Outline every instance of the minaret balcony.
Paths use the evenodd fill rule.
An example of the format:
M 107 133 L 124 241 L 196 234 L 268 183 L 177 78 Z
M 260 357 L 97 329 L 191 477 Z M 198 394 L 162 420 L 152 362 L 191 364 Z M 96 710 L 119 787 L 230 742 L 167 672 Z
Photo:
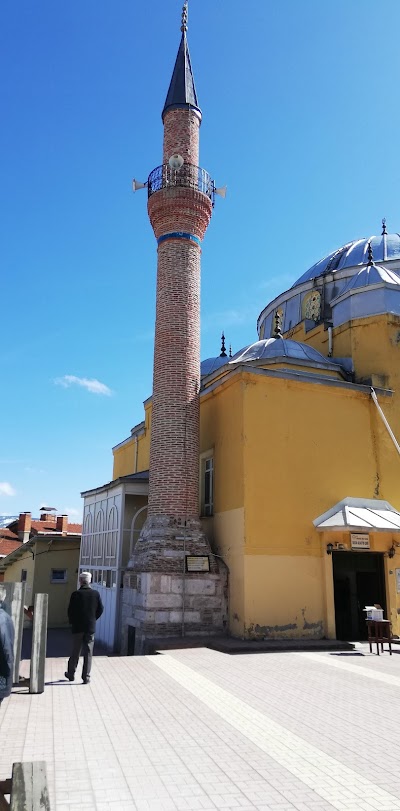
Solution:
M 205 194 L 211 201 L 214 206 L 215 188 L 214 182 L 208 172 L 200 167 L 185 162 L 179 169 L 173 168 L 167 163 L 155 168 L 149 175 L 147 184 L 148 188 L 148 197 L 150 198 L 154 193 L 166 188 L 190 188 Z

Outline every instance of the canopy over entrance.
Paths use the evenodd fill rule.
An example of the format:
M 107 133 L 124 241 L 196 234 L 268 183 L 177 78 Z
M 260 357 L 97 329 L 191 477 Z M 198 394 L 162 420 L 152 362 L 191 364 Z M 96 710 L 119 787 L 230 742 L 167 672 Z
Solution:
M 356 531 L 360 530 L 400 532 L 400 514 L 386 501 L 374 499 L 364 499 L 347 497 L 338 503 L 329 510 L 315 519 L 313 523 L 318 531 L 330 530 L 344 531 L 342 530 Z

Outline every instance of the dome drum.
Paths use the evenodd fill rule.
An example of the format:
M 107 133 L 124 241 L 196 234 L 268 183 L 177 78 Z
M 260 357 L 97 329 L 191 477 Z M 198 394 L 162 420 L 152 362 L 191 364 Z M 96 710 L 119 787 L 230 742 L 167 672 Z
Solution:
M 348 243 L 318 262 L 299 278 L 291 288 L 268 304 L 259 317 L 257 327 L 260 339 L 267 338 L 273 334 L 275 313 L 280 312 L 283 334 L 304 322 L 306 332 L 322 321 L 338 326 L 346 321 L 348 313 L 358 313 L 349 317 L 365 317 L 383 312 L 399 312 L 398 295 L 400 291 L 400 234 L 384 234 L 378 237 L 374 236 Z M 356 293 L 361 296 L 358 302 L 351 302 L 345 308 L 340 297 Z M 375 272 L 364 277 L 361 273 L 372 265 Z M 365 287 L 369 287 L 369 296 L 365 297 Z M 392 292 L 377 294 L 385 288 Z M 357 285 L 352 284 L 353 278 L 357 278 Z

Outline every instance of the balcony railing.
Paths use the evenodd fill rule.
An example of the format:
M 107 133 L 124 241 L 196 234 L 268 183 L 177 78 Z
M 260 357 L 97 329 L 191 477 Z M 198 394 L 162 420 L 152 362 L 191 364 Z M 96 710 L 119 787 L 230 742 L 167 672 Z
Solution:
M 199 191 L 208 196 L 214 205 L 214 183 L 207 171 L 194 165 L 184 163 L 180 169 L 173 169 L 168 164 L 164 164 L 154 169 L 150 174 L 148 180 L 148 197 L 161 189 L 173 187 L 180 187 L 191 188 Z

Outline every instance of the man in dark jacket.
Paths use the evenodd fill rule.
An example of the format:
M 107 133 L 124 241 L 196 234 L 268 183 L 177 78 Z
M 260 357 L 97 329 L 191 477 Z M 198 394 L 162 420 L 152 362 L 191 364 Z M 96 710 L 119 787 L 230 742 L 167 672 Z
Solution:
M 8 613 L 4 609 L 3 605 L 6 595 L 5 589 L 0 586 L 0 705 L 2 700 L 10 695 L 13 682 L 14 658 L 14 653 L 13 649 L 14 643 L 14 628 L 12 620 Z
M 70 681 L 74 681 L 75 673 L 81 652 L 83 656 L 82 680 L 84 684 L 89 683 L 93 652 L 96 621 L 103 613 L 103 605 L 98 591 L 92 589 L 90 585 L 92 577 L 90 572 L 81 572 L 79 577 L 80 589 L 72 593 L 68 609 L 68 616 L 72 629 L 73 640 L 71 656 L 68 661 L 68 668 L 64 676 Z

